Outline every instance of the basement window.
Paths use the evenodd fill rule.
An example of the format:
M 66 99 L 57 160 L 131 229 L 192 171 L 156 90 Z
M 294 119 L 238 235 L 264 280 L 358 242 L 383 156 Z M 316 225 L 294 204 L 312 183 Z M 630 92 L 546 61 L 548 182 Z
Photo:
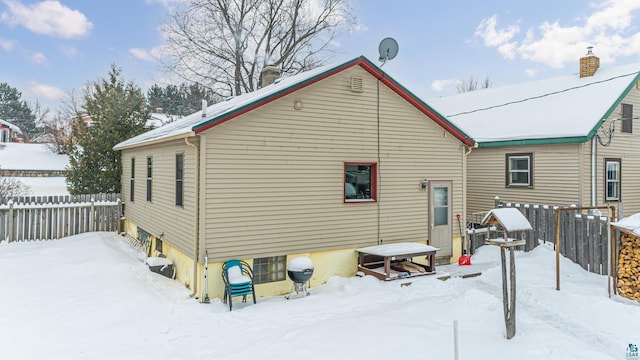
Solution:
M 255 258 L 253 261 L 253 279 L 256 284 L 280 281 L 286 280 L 286 256 L 273 256 L 275 257 Z
M 344 165 L 344 203 L 363 202 L 375 202 L 377 199 L 377 163 L 367 163 L 345 162 Z
M 533 188 L 533 153 L 521 153 L 519 154 L 506 154 L 505 174 L 506 180 L 505 178 L 506 187 L 518 187 Z

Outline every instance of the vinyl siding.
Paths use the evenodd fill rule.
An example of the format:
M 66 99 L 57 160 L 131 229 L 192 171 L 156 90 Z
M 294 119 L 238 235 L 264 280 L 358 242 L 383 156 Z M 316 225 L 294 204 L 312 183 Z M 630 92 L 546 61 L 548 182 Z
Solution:
M 559 144 L 555 145 L 539 145 L 484 148 L 474 149 L 468 157 L 468 214 L 487 211 L 493 208 L 495 196 L 499 196 L 502 202 L 528 203 L 535 204 L 563 205 L 580 203 L 581 179 L 580 172 L 581 168 L 580 155 L 582 144 Z M 513 153 L 533 153 L 533 188 L 525 188 L 505 187 L 505 168 L 506 154 Z
M 379 238 L 385 243 L 401 241 L 422 241 L 428 239 L 428 203 L 427 192 L 420 190 L 419 183 L 424 178 L 453 181 L 453 214 L 462 212 L 462 150 L 460 142 L 451 136 L 445 137 L 443 129 L 383 85 L 380 85 L 380 108 L 378 112 L 377 81 L 358 66 L 344 71 L 206 131 L 201 134 L 202 154 L 203 213 L 202 236 L 212 262 L 232 257 L 247 258 L 361 247 L 377 244 Z M 378 203 L 344 203 L 344 162 L 373 162 L 378 164 Z M 363 77 L 363 93 L 352 93 L 349 88 L 351 75 Z M 303 101 L 303 110 L 292 109 L 295 98 Z
M 156 236 L 164 232 L 163 241 L 167 243 L 186 254 L 192 255 L 195 232 L 194 201 L 195 192 L 194 187 L 194 149 L 181 141 L 175 141 L 165 144 L 122 150 L 123 171 L 122 182 L 122 198 L 125 205 L 125 217 L 139 227 Z M 183 202 L 184 207 L 175 206 L 175 157 L 179 152 L 184 154 Z M 146 201 L 147 156 L 153 156 L 152 202 Z M 131 157 L 135 157 L 135 194 L 134 202 L 130 202 Z
M 608 146 L 597 145 L 596 184 L 596 205 L 604 205 L 605 177 L 605 158 L 621 158 L 622 174 L 621 178 L 622 186 L 621 192 L 624 217 L 640 212 L 640 124 L 639 120 L 633 120 L 633 130 L 631 134 L 622 132 L 621 121 L 615 121 L 615 132 Z M 620 103 L 633 104 L 633 117 L 640 117 L 640 90 L 634 87 Z M 602 128 L 608 130 L 611 122 L 622 117 L 622 106 L 619 104 L 610 115 Z M 584 146 L 585 157 L 589 163 L 586 169 L 585 177 L 590 180 L 591 170 L 591 146 Z M 591 203 L 591 183 L 589 180 L 585 200 L 586 205 Z M 605 145 L 609 140 L 600 130 L 598 133 Z M 611 205 L 618 205 L 614 201 Z

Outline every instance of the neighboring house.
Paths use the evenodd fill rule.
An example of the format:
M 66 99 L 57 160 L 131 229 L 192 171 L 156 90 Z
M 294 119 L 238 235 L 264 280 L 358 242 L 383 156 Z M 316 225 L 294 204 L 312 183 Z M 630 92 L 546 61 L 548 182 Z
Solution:
M 640 213 L 640 127 L 637 123 L 637 114 L 640 108 L 640 94 L 638 79 L 639 64 L 599 69 L 599 59 L 590 52 L 580 60 L 580 73 L 561 77 L 496 88 L 491 88 L 428 100 L 429 104 L 477 141 L 479 149 L 474 149 L 468 157 L 468 213 L 487 211 L 494 207 L 494 199 L 497 195 L 504 202 L 593 206 L 607 204 L 624 205 L 624 214 Z
M 201 297 L 204 256 L 208 255 L 208 293 L 222 298 L 221 263 L 228 259 L 243 259 L 252 264 L 258 284 L 258 295 L 282 294 L 290 290 L 292 282 L 286 278 L 287 260 L 302 255 L 311 257 L 315 267 L 312 284 L 321 284 L 333 275 L 353 276 L 357 268 L 356 248 L 400 242 L 428 243 L 441 249 L 437 254 L 439 260 L 448 263 L 461 254 L 455 214 L 464 214 L 465 160 L 468 147 L 476 146 L 471 139 L 363 56 L 335 66 L 326 66 L 277 81 L 260 89 L 205 108 L 198 112 L 120 143 L 114 148 L 122 151 L 122 191 L 126 232 L 134 236 L 151 238 L 154 246 L 175 263 L 178 278 Z
M 14 178 L 29 187 L 28 195 L 64 195 L 68 194 L 65 180 L 64 171 L 69 163 L 68 155 L 62 154 L 56 154 L 52 152 L 46 144 L 36 143 L 8 143 L 0 145 L 0 177 L 6 178 L 7 177 Z
M 7 121 L 0 119 L 0 143 L 15 142 L 23 142 L 23 135 L 21 129 L 17 126 Z

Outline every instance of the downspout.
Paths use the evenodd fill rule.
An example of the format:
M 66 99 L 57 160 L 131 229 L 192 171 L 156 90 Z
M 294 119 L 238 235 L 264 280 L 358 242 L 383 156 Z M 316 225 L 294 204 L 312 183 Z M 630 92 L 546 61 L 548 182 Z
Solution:
M 199 248 L 199 237 L 200 215 L 200 207 L 199 203 L 200 197 L 200 148 L 198 143 L 191 142 L 189 138 L 185 138 L 185 143 L 194 148 L 195 160 L 195 194 L 194 207 L 195 227 L 194 232 L 193 275 L 193 282 L 192 280 L 193 288 L 190 297 L 194 297 L 197 293 L 198 270 Z
M 473 151 L 473 147 L 468 147 L 463 145 L 462 148 L 462 213 L 465 218 L 465 223 L 466 225 L 467 211 L 467 179 L 468 181 L 467 172 L 468 172 L 467 165 L 467 159 L 468 155 Z
M 597 156 L 597 135 L 592 138 L 591 155 L 591 206 L 596 206 L 597 188 L 596 190 L 597 182 L 595 176 L 596 176 Z

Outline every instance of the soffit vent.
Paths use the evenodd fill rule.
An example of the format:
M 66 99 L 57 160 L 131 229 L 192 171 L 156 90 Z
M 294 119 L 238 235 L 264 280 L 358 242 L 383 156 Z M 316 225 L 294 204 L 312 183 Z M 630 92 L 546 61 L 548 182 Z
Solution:
M 351 76 L 350 81 L 350 86 L 351 92 L 360 93 L 364 92 L 363 91 L 363 78 L 361 77 L 355 76 Z

